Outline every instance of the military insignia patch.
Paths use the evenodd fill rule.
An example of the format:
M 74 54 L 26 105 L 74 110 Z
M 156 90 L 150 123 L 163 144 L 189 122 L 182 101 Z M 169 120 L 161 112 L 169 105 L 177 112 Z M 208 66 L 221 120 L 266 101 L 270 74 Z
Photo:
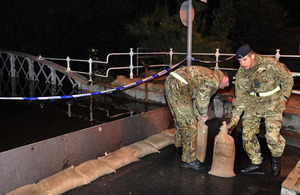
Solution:
M 255 88 L 259 88 L 260 87 L 260 83 L 258 79 L 254 79 L 253 83 L 254 81 L 254 86 Z

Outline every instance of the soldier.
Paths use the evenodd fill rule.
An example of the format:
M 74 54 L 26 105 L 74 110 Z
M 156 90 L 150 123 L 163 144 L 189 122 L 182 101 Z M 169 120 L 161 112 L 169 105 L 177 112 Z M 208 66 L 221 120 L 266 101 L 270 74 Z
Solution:
M 182 161 L 181 166 L 185 168 L 189 168 L 197 170 L 203 170 L 205 167 L 200 161 L 196 159 L 197 130 L 196 129 L 198 120 L 202 120 L 205 122 L 208 118 L 207 114 L 210 98 L 216 92 L 218 88 L 221 89 L 228 86 L 232 83 L 232 77 L 229 72 L 226 73 L 219 70 L 213 70 L 199 66 L 186 66 L 178 69 L 170 74 L 167 78 L 165 84 L 165 93 L 169 108 L 174 118 L 175 124 L 175 148 L 182 148 Z
M 239 61 L 240 67 L 236 75 L 235 88 L 235 93 L 236 97 L 233 103 L 234 108 L 232 117 L 228 126 L 229 132 L 231 132 L 237 125 L 240 119 L 241 114 L 244 112 L 242 125 L 243 125 L 242 135 L 243 147 L 251 161 L 251 163 L 248 167 L 241 170 L 241 173 L 246 174 L 265 174 L 262 165 L 263 160 L 257 135 L 260 129 L 260 122 L 263 117 L 265 119 L 266 135 L 265 134 L 267 145 L 271 152 L 271 166 L 273 176 L 279 176 L 281 169 L 281 159 L 285 146 L 285 140 L 280 134 L 283 113 L 286 107 L 286 103 L 290 95 L 294 83 L 292 75 L 285 65 L 274 58 L 262 56 L 253 52 L 249 45 L 244 45 L 237 50 L 235 59 Z

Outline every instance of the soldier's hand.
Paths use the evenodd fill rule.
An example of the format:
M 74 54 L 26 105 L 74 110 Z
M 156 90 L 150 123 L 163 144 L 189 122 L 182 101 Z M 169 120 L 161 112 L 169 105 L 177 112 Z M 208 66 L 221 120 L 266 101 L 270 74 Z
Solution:
M 208 119 L 208 116 L 203 117 L 202 115 L 201 118 L 205 123 Z
M 282 95 L 281 97 L 281 101 L 282 100 L 286 103 L 288 101 L 288 97 Z
M 237 124 L 233 122 L 231 122 L 227 125 L 228 131 L 229 136 L 237 126 Z

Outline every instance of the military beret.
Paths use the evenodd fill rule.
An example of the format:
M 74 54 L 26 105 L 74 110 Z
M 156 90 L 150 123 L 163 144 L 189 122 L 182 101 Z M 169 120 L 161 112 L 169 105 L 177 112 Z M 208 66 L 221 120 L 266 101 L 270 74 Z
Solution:
M 235 58 L 237 60 L 243 58 L 252 50 L 250 46 L 247 44 L 242 46 L 237 50 Z

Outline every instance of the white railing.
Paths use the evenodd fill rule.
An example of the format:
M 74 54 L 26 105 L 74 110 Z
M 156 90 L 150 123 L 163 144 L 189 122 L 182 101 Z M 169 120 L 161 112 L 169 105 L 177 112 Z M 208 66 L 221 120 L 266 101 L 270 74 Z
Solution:
M 126 53 L 113 53 L 107 54 L 106 61 L 102 61 L 92 60 L 90 57 L 88 60 L 72 59 L 68 57 L 64 59 L 62 58 L 52 58 L 39 56 L 39 59 L 44 59 L 58 61 L 66 61 L 67 71 L 71 72 L 70 71 L 82 74 L 88 75 L 91 83 L 93 82 L 92 76 L 106 77 L 105 78 L 109 77 L 109 72 L 113 70 L 129 69 L 130 73 L 129 72 L 129 76 L 132 80 L 133 76 L 133 70 L 146 67 L 139 65 L 139 59 L 143 58 L 143 56 L 156 56 L 163 55 L 168 56 L 169 62 L 168 64 L 152 64 L 147 67 L 157 67 L 172 66 L 173 62 L 174 55 L 181 56 L 186 56 L 187 54 L 183 52 L 174 52 L 172 48 L 167 52 L 139 52 L 138 49 L 135 53 L 131 47 L 130 52 Z M 113 67 L 109 67 L 104 75 L 97 74 L 93 74 L 93 64 L 101 64 L 108 65 L 111 57 L 114 56 L 129 56 L 129 65 L 127 66 Z M 219 58 L 222 56 L 233 56 L 236 54 L 230 54 L 220 53 L 218 48 L 215 53 L 192 53 L 193 56 L 214 56 L 215 60 L 210 62 L 215 62 L 215 68 L 219 68 Z M 82 62 L 88 64 L 88 71 L 77 71 L 71 68 L 71 62 Z M 281 57 L 288 58 L 300 58 L 300 55 L 281 55 L 279 48 L 274 55 L 264 55 L 266 56 L 270 56 L 274 57 L 279 60 Z M 225 69 L 236 70 L 234 69 L 222 67 L 221 69 Z M 136 59 L 136 65 L 133 64 L 135 57 Z M 299 74 L 294 75 L 299 77 Z M 138 75 L 138 70 L 137 73 Z

